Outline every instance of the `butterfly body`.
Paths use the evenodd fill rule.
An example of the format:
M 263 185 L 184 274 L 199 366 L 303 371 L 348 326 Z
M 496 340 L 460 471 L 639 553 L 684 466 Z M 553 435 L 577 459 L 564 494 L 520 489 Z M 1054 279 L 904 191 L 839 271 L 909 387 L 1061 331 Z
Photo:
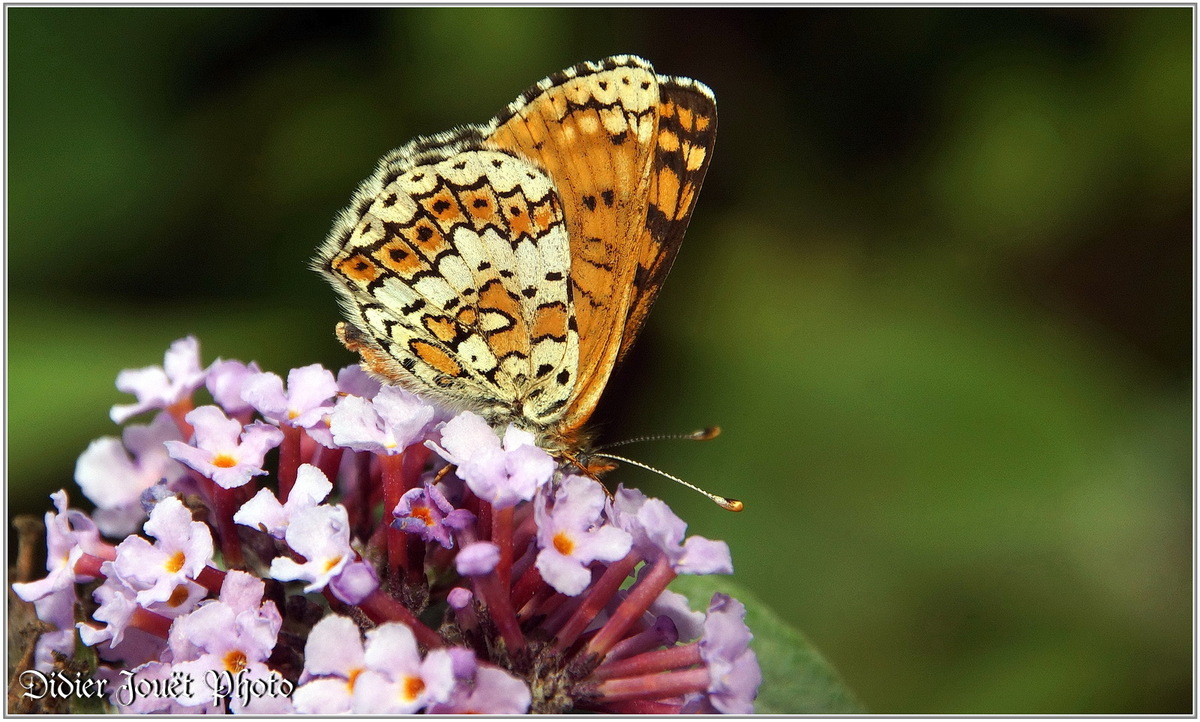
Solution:
M 616 56 L 558 72 L 529 89 L 490 122 L 417 139 L 384 156 L 336 222 L 313 264 L 337 290 L 348 321 L 337 327 L 342 344 L 361 355 L 365 369 L 382 380 L 434 398 L 451 409 L 471 409 L 498 427 L 511 423 L 533 432 L 546 450 L 569 455 L 587 444 L 583 430 L 615 365 L 628 352 L 676 255 L 710 157 L 715 136 L 715 103 L 708 88 L 694 81 L 657 75 L 647 62 L 633 56 Z

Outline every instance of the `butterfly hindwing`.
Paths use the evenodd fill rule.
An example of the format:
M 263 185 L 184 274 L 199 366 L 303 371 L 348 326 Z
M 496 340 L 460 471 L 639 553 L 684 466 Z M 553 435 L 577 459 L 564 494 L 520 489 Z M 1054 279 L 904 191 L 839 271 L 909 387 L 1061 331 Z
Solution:
M 377 375 L 392 383 L 415 385 L 455 407 L 469 406 L 492 418 L 519 413 L 535 421 L 551 421 L 566 403 L 571 387 L 558 378 L 574 373 L 578 341 L 568 328 L 570 311 L 566 277 L 569 271 L 568 241 L 557 194 L 546 175 L 521 158 L 491 150 L 449 147 L 440 154 L 425 149 L 417 166 L 405 152 L 391 155 L 361 190 L 354 214 L 341 220 L 342 225 L 353 219 L 348 235 L 336 226 L 317 263 L 341 291 L 353 327 L 347 345 L 353 344 Z

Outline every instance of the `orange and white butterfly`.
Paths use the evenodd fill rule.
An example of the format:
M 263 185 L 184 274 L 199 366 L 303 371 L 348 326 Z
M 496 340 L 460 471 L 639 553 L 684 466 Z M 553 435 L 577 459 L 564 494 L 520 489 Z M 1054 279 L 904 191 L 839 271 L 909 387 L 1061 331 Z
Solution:
M 497 427 L 510 423 L 534 433 L 542 447 L 573 460 L 584 441 L 581 428 L 593 411 L 614 367 L 629 351 L 676 256 L 712 154 L 716 124 L 715 100 L 709 88 L 694 80 L 658 75 L 645 59 L 622 55 L 570 67 L 532 86 L 491 121 L 417 139 L 385 155 L 337 220 L 313 264 L 335 287 L 348 321 L 337 325 L 341 343 L 361 355 L 364 368 L 382 380 L 430 397 L 453 409 L 471 409 Z

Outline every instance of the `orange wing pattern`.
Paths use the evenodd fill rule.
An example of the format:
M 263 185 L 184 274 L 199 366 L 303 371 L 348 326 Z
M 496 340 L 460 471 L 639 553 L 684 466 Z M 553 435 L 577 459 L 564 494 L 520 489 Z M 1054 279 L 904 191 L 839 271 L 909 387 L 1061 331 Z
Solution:
M 488 143 L 525 155 L 544 167 L 560 191 L 571 245 L 571 284 L 580 349 L 576 387 L 559 430 L 568 431 L 590 416 L 614 364 L 632 291 L 638 256 L 634 246 L 644 227 L 659 100 L 657 78 L 648 64 L 638 58 L 626 57 L 579 65 L 547 79 L 527 93 L 497 119 L 497 126 Z
M 592 413 L 617 361 L 626 354 L 675 258 L 711 156 L 715 133 L 715 101 L 706 86 L 688 79 L 658 76 L 648 62 L 633 56 L 616 56 L 567 68 L 530 88 L 490 122 L 417 139 L 385 156 L 337 221 L 314 264 L 340 292 L 349 323 L 338 326 L 343 344 L 362 355 L 364 366 L 385 381 L 422 389 L 452 407 L 477 409 L 497 425 L 510 421 L 536 432 L 545 445 L 566 450 Z
M 660 99 L 658 128 L 645 223 L 638 244 L 640 250 L 634 278 L 633 298 L 624 327 L 618 361 L 624 357 L 641 331 L 657 294 L 670 270 L 681 244 L 712 156 L 716 129 L 716 107 L 714 98 L 706 87 L 687 78 L 660 78 Z
M 569 435 L 590 417 L 617 361 L 633 341 L 678 250 L 715 139 L 715 102 L 706 87 L 692 81 L 657 76 L 647 61 L 631 56 L 618 56 L 595 63 L 584 63 L 552 76 L 528 91 L 493 122 L 497 127 L 487 142 L 531 158 L 545 168 L 561 193 L 571 246 L 571 281 L 580 346 L 577 386 L 558 431 Z
M 362 201 L 344 221 L 355 221 L 322 249 L 317 266 L 342 294 L 349 323 L 339 325 L 338 334 L 344 345 L 362 355 L 366 369 L 385 382 L 413 387 L 453 408 L 469 408 L 500 424 L 515 416 L 531 425 L 553 425 L 567 406 L 577 363 L 578 335 L 569 329 L 569 246 L 558 197 L 549 178 L 525 159 L 492 150 L 454 150 L 447 158 L 406 165 L 406 153 L 384 164 L 360 193 Z

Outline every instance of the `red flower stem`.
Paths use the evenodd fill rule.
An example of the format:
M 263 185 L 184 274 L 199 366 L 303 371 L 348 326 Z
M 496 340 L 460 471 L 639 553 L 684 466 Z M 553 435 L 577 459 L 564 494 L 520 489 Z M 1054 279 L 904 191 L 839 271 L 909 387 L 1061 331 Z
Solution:
M 371 558 L 379 558 L 386 548 L 386 537 L 388 532 L 388 528 L 384 526 L 379 526 L 375 528 L 367 542 L 367 548 L 368 552 L 366 555 Z
M 514 549 L 527 549 L 533 540 L 537 530 L 534 514 L 526 514 L 522 520 L 518 523 L 513 535 L 513 545 Z
M 358 608 L 375 623 L 379 624 L 390 621 L 402 622 L 412 630 L 418 642 L 428 649 L 436 648 L 444 646 L 445 642 L 439 634 L 424 624 L 405 606 L 379 589 L 376 590 L 358 604 Z M 331 593 L 326 587 L 326 595 L 330 597 Z
M 251 485 L 230 489 L 226 489 L 214 483 L 212 489 L 214 507 L 213 511 L 216 519 L 219 542 L 226 566 L 233 568 L 241 568 L 244 564 L 241 542 L 238 535 L 237 526 L 233 519 L 234 514 L 244 501 L 242 489 L 249 489 Z
M 678 631 L 673 621 L 663 615 L 656 619 L 653 625 L 646 625 L 644 619 L 634 626 L 621 641 L 614 645 L 606 654 L 605 661 L 612 662 L 662 647 L 669 647 L 675 645 L 678 640 Z
M 564 653 L 605 606 L 641 559 L 636 550 L 632 550 L 624 558 L 610 565 L 601 576 L 591 587 L 582 603 L 559 632 L 553 649 L 560 653 Z
M 420 485 L 420 478 L 429 456 L 430 450 L 422 445 L 414 445 L 407 448 L 403 454 L 402 471 L 406 491 L 416 488 Z M 408 557 L 407 562 L 408 578 L 410 583 L 418 585 L 426 583 L 425 564 L 426 545 L 419 535 L 405 533 Z M 385 516 L 385 520 L 390 524 L 391 518 Z
M 477 527 L 480 539 L 492 539 L 493 509 L 491 504 L 481 499 L 477 499 L 478 504 L 477 521 Z
M 550 594 L 539 602 L 530 615 L 546 617 L 541 626 L 547 631 L 552 632 L 560 628 L 579 606 L 583 600 L 577 597 L 569 597 L 548 587 Z
M 301 428 L 281 424 L 280 428 L 283 433 L 283 439 L 281 443 L 278 463 L 279 499 L 282 502 L 286 501 L 296 481 L 298 469 L 301 462 L 301 442 L 304 432 Z
M 173 619 L 169 618 L 141 607 L 136 607 L 130 620 L 130 626 L 140 629 L 162 639 L 167 639 Z
M 215 490 L 217 486 L 212 480 L 187 466 L 186 470 L 190 477 L 195 481 L 200 493 L 210 505 L 215 504 Z
M 382 472 L 383 500 L 383 514 L 382 525 L 387 528 L 386 534 L 389 569 L 393 572 L 407 571 L 408 562 L 407 543 L 404 532 L 391 526 L 394 510 L 407 489 L 404 477 L 404 452 L 399 454 L 378 456 Z
M 535 616 L 548 599 L 554 596 L 557 593 L 547 585 L 544 585 L 537 590 L 536 594 L 523 605 L 518 611 L 518 619 L 523 623 L 527 622 Z M 549 611 L 553 611 L 552 607 Z
M 709 671 L 705 667 L 687 670 L 652 674 L 635 677 L 607 680 L 596 686 L 596 691 L 604 700 L 613 702 L 626 700 L 647 699 L 658 699 L 697 692 L 703 692 L 707 690 L 711 682 Z
M 641 616 L 666 588 L 669 583 L 677 576 L 665 556 L 660 556 L 654 563 L 648 574 L 644 573 L 639 580 L 629 591 L 626 597 L 584 649 L 583 656 L 595 655 L 603 657 L 612 647 Z
M 404 452 L 404 470 L 406 490 L 420 487 L 420 477 L 425 468 L 429 456 L 431 452 L 428 448 L 420 444 L 415 444 L 406 448 Z
M 523 547 L 514 544 L 514 560 L 512 570 L 512 574 L 513 578 L 519 579 L 528 573 L 529 569 L 535 565 L 538 551 L 535 546 Z
M 313 462 L 325 475 L 327 479 L 332 481 L 336 480 L 344 450 L 340 447 L 334 448 L 319 446 L 314 454 Z
M 474 599 L 463 607 L 454 609 L 454 615 L 460 630 L 465 631 L 472 631 L 478 628 L 479 624 L 475 608 Z
M 474 577 L 476 596 L 483 600 L 492 621 L 500 632 L 510 652 L 525 648 L 525 640 L 508 594 L 508 590 L 500 585 L 495 572 Z
M 703 664 L 698 642 L 640 653 L 627 658 L 602 664 L 593 671 L 591 679 L 602 680 L 640 676 L 685 668 Z
M 522 576 L 512 588 L 511 598 L 514 608 L 522 608 L 539 592 L 546 586 L 535 564 L 531 564 Z
M 416 534 L 406 534 L 406 549 L 408 557 L 406 565 L 409 583 L 419 585 L 425 583 L 427 579 L 425 569 L 425 542 Z
M 350 524 L 356 536 L 366 538 L 379 528 L 372 520 L 368 498 L 370 468 L 374 455 L 367 452 L 349 452 L 350 457 L 343 465 L 340 460 L 345 457 L 341 449 L 326 451 L 334 451 L 339 460 L 333 474 L 326 472 L 327 479 L 335 483 L 335 489 L 341 493 L 341 504 L 347 508 Z
M 219 594 L 223 585 L 227 573 L 210 566 L 205 566 L 201 571 L 193 580 L 213 593 Z
M 364 478 L 363 487 L 366 492 L 368 509 L 383 503 L 383 486 L 381 457 L 377 454 L 371 453 L 367 467 L 367 474 Z
M 77 561 L 73 569 L 74 574 L 78 577 L 100 578 L 105 576 L 101 571 L 101 564 L 105 561 L 111 561 L 85 552 Z
M 317 448 L 324 448 L 319 445 L 306 430 L 301 435 L 300 458 L 302 463 L 313 463 Z
M 510 590 L 513 558 L 513 506 L 498 509 L 493 508 L 492 532 L 491 539 L 500 548 L 500 558 L 495 573 L 502 589 Z M 512 602 L 511 594 L 506 594 Z
M 662 715 L 679 714 L 681 709 L 681 703 L 672 703 L 653 700 L 628 700 L 604 705 L 602 711 L 612 714 L 631 715 Z

